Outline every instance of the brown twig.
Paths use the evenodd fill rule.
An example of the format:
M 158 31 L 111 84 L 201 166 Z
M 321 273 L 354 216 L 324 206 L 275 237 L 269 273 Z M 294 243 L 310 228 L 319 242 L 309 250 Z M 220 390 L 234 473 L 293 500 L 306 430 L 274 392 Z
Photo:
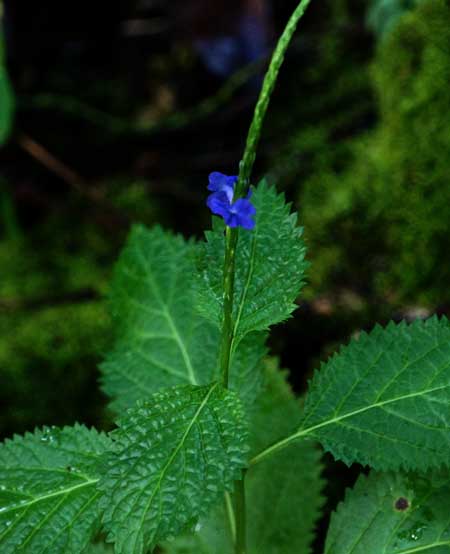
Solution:
M 36 160 L 79 192 L 90 197 L 95 196 L 98 200 L 99 196 L 98 193 L 89 189 L 83 178 L 40 144 L 26 134 L 20 134 L 17 139 L 20 147 L 24 150 Z
M 22 133 L 17 136 L 18 145 L 38 162 L 69 185 L 81 195 L 105 209 L 113 215 L 121 224 L 128 224 L 128 217 L 124 214 L 118 211 L 117 208 L 105 199 L 103 193 L 98 189 L 90 187 L 86 180 L 75 171 L 40 144 L 28 135 Z

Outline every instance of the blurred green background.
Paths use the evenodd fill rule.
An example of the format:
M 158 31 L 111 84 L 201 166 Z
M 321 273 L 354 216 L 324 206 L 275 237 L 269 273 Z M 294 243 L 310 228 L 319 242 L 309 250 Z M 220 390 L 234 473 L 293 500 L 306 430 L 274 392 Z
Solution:
M 97 366 L 111 340 L 106 298 L 112 268 L 132 222 L 157 223 L 188 236 L 200 236 L 211 220 L 205 205 L 207 177 L 212 170 L 235 175 L 268 54 L 297 2 L 249 0 L 223 2 L 148 0 L 29 4 L 24 0 L 3 1 L 0 58 L 0 400 L 0 436 L 5 437 L 45 424 L 71 424 L 75 420 L 108 429 L 112 421 L 99 387 Z M 266 122 L 254 174 L 254 181 L 265 175 L 294 203 L 304 227 L 311 264 L 309 282 L 294 319 L 273 331 L 271 349 L 289 369 L 293 388 L 300 394 L 317 363 L 358 330 L 391 320 L 450 313 L 450 4 L 444 0 L 313 0 L 288 53 Z

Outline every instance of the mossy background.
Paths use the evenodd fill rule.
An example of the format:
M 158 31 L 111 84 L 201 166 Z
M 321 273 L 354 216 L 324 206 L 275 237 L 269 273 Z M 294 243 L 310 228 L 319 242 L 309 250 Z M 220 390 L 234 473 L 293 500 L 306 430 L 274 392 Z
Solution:
M 178 23 L 177 2 L 123 2 L 116 11 L 107 4 L 67 3 L 67 15 L 54 3 L 34 7 L 22 0 L 4 2 L 6 54 L 0 64 L 0 137 L 7 136 L 0 155 L 0 436 L 5 437 L 46 424 L 70 424 L 75 420 L 107 429 L 112 423 L 105 398 L 98 387 L 98 365 L 112 338 L 106 300 L 111 272 L 131 222 L 157 223 L 188 236 L 200 236 L 211 220 L 205 206 L 207 175 L 212 171 L 236 173 L 256 97 L 258 74 L 252 65 L 236 76 L 220 77 L 209 72 L 195 48 L 195 38 Z M 317 363 L 358 330 L 394 319 L 411 319 L 450 311 L 450 8 L 447 0 L 313 0 L 289 51 L 267 118 L 255 169 L 255 180 L 265 175 L 292 201 L 304 226 L 311 265 L 308 283 L 295 318 L 273 330 L 271 350 L 290 371 L 290 381 L 300 395 Z M 278 36 L 297 2 L 269 2 L 271 37 Z M 329 486 L 330 507 L 342 493 L 342 483 L 332 479 Z M 148 33 L 126 34 L 131 20 L 146 22 Z M 221 34 L 219 13 L 211 33 Z M 350 482 L 354 475 L 341 469 L 344 482 Z M 71 17 L 79 16 L 80 26 L 66 24 Z

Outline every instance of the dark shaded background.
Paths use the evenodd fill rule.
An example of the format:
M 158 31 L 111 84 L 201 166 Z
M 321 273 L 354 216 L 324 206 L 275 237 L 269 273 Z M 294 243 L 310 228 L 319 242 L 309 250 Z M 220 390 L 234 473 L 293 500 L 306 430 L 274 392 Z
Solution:
M 111 424 L 105 400 L 97 385 L 97 365 L 111 338 L 105 300 L 112 267 L 132 222 L 157 223 L 187 235 L 201 236 L 211 217 L 205 207 L 207 175 L 212 171 L 236 174 L 267 56 L 297 2 L 162 0 L 30 3 L 23 0 L 4 1 L 4 26 L 8 70 L 14 89 L 17 109 L 12 135 L 0 154 L 0 272 L 0 398 L 3 404 L 0 432 L 3 437 L 44 424 L 71 424 L 74 420 L 106 428 Z M 330 0 L 312 3 L 289 50 L 268 116 L 254 172 L 254 182 L 266 174 L 300 211 L 312 262 L 309 285 L 295 318 L 273 330 L 271 350 L 290 371 L 292 386 L 300 394 L 317 363 L 355 332 L 392 319 L 411 319 L 449 311 L 449 146 L 450 19 L 448 3 L 437 0 L 393 1 Z M 330 508 L 358 472 L 328 462 Z M 237 37 L 237 51 L 219 60 L 220 72 L 201 54 L 225 36 Z M 248 48 L 258 42 L 239 30 L 239 21 L 252 14 L 267 45 L 255 53 Z

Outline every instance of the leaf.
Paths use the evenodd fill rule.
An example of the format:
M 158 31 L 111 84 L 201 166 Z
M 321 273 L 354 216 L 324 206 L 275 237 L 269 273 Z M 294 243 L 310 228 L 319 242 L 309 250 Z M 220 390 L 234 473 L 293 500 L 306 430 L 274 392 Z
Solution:
M 450 483 L 447 475 L 433 476 L 426 477 L 422 476 L 386 473 L 382 474 L 372 472 L 369 477 L 362 475 L 358 480 L 354 489 L 347 492 L 344 502 L 339 505 L 337 511 L 332 516 L 325 548 L 325 554 L 411 554 L 415 553 L 430 554 L 448 554 L 450 550 L 450 521 L 448 507 L 450 503 Z
M 0 29 L 0 146 L 5 144 L 10 135 L 13 124 L 13 120 L 15 105 L 14 96 L 12 88 L 5 65 L 4 54 L 4 34 Z
M 403 468 L 417 470 L 449 464 L 450 422 L 450 326 L 447 319 L 434 317 L 426 321 L 417 321 L 410 325 L 390 323 L 385 330 L 378 325 L 369 335 L 363 333 L 330 359 L 314 376 L 306 400 L 303 419 L 299 430 L 294 436 L 298 438 L 305 436 L 316 438 L 334 457 L 347 463 L 358 462 L 382 470 Z
M 310 442 L 299 442 L 291 445 L 264 462 L 252 468 L 248 472 L 246 481 L 248 501 L 248 532 L 249 554 L 306 554 L 311 552 L 311 544 L 314 534 L 314 528 L 323 504 L 320 452 L 316 445 Z M 285 379 L 285 375 L 273 364 L 268 370 L 268 386 L 265 392 L 257 402 L 251 430 L 253 452 L 256 452 L 282 437 L 292 429 L 292 422 L 297 421 L 301 412 L 300 407 Z
M 76 424 L 73 428 L 66 427 L 61 430 L 54 428 L 46 428 L 4 442 L 0 447 L 0 550 L 4 554 L 28 553 L 39 554 L 79 554 L 84 551 L 99 525 L 100 516 L 99 505 L 100 494 L 95 485 L 99 479 L 99 462 L 103 453 L 111 447 L 111 441 L 107 436 Z
M 111 545 L 106 544 L 102 542 L 96 542 L 98 543 L 90 544 L 88 547 L 85 553 L 83 554 L 114 554 L 114 547 Z
M 233 542 L 230 531 L 229 521 L 225 507 L 224 501 L 219 505 L 214 507 L 212 511 L 196 525 L 192 532 L 183 535 L 178 537 L 174 540 L 160 545 L 164 554 L 234 554 Z M 231 495 L 228 496 L 230 503 L 231 501 Z
M 230 367 L 230 380 L 229 385 L 230 389 L 236 391 L 239 395 L 243 404 L 247 409 L 251 407 L 260 394 L 264 385 L 264 358 L 267 353 L 267 349 L 265 345 L 267 338 L 267 334 L 263 332 L 255 332 L 247 335 L 239 344 L 232 355 Z M 218 379 L 220 372 L 218 367 L 212 379 Z
M 164 231 L 158 227 L 149 230 L 142 226 L 134 226 L 116 268 L 111 293 L 111 308 L 116 329 L 117 341 L 101 366 L 103 390 L 112 398 L 111 406 L 116 412 L 132 406 L 137 401 L 164 388 L 183 384 L 206 385 L 219 377 L 218 365 L 219 331 L 213 324 L 202 317 L 194 308 L 193 285 L 196 273 L 194 261 L 196 245 Z M 265 354 L 265 334 L 254 333 L 236 350 L 230 369 L 231 387 L 240 391 L 246 401 L 250 401 L 259 393 L 261 382 L 261 359 Z
M 97 542 L 99 543 L 94 543 L 89 546 L 85 554 L 114 554 L 114 549 L 112 545 L 108 545 L 102 542 Z
M 278 195 L 274 187 L 269 187 L 263 180 L 253 193 L 252 201 L 257 210 L 255 218 L 256 224 L 253 231 L 240 230 L 236 254 L 236 265 L 234 315 L 235 327 L 234 334 L 237 342 L 249 332 L 265 330 L 271 325 L 287 319 L 296 307 L 294 303 L 303 285 L 304 274 L 307 266 L 301 228 L 296 226 L 297 214 L 290 214 L 290 205 L 285 203 L 283 195 Z M 223 296 L 224 222 L 215 217 L 213 230 L 206 233 L 206 242 L 199 257 L 199 262 L 202 278 L 198 283 L 197 294 L 200 312 L 220 327 L 223 310 Z
M 117 449 L 109 457 L 105 476 L 99 486 L 105 493 L 102 503 L 105 510 L 104 521 L 109 540 L 115 541 L 116 554 L 139 554 L 153 548 L 160 541 L 179 534 L 207 512 L 241 475 L 241 471 L 246 464 L 246 431 L 240 402 L 234 393 L 224 390 L 217 383 L 206 387 L 180 386 L 168 391 L 154 394 L 150 400 L 129 411 L 119 423 L 119 428 L 114 434 Z
M 310 544 L 313 536 L 314 526 L 323 504 L 320 453 L 314 444 L 306 442 L 293 444 L 290 448 L 277 454 L 272 458 L 250 469 L 246 477 L 246 490 L 248 533 L 248 554 L 305 554 L 311 552 Z M 292 421 L 298 420 L 300 408 L 282 374 L 274 362 L 266 368 L 267 386 L 252 410 L 251 435 L 252 450 L 256 451 L 267 446 L 291 430 Z M 224 502 L 202 521 L 193 532 L 165 545 L 163 551 L 168 554 L 233 554 L 230 526 Z

